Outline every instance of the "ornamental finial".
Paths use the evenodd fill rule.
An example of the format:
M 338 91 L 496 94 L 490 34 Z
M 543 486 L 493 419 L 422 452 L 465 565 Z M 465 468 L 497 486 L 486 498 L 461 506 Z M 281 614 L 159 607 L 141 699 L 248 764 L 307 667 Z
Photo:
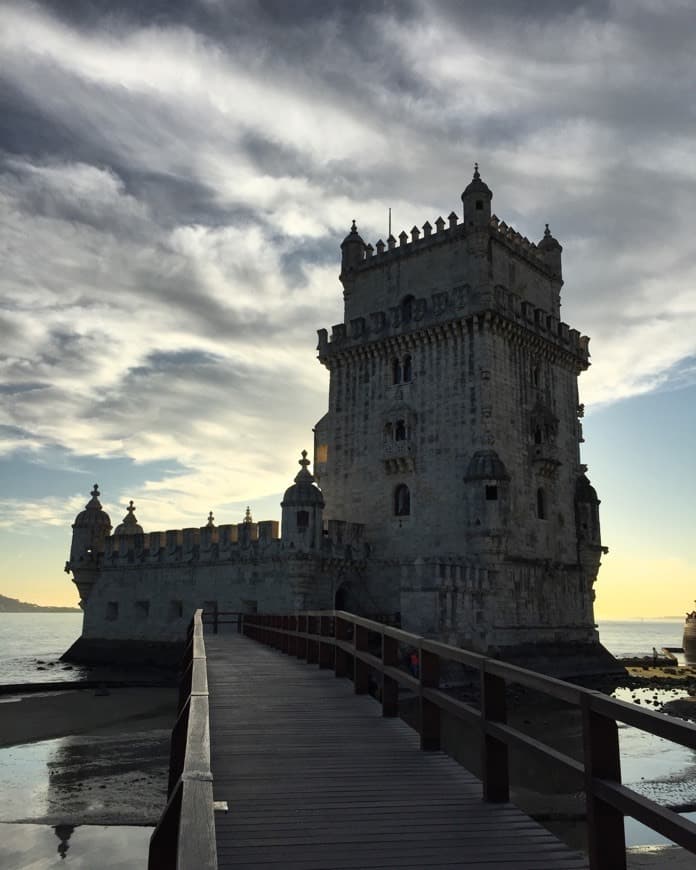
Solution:
M 211 528 L 214 527 L 214 516 L 212 510 L 209 513 L 207 523 L 207 527 Z
M 95 483 L 93 489 L 90 493 L 92 497 L 97 498 L 98 498 L 100 494 L 99 490 L 98 485 L 99 484 Z
M 253 520 L 250 509 L 250 506 L 247 506 L 245 514 L 244 521 L 242 521 L 246 524 L 250 524 L 253 523 Z
M 305 469 L 310 465 L 310 461 L 307 458 L 307 451 L 302 449 L 301 453 L 302 459 L 297 462 Z
M 474 164 L 474 172 L 473 177 L 474 179 L 478 179 L 480 178 L 478 161 L 477 163 L 476 161 Z
M 356 233 L 358 232 L 357 228 L 356 221 L 354 218 L 352 221 L 351 229 L 351 233 Z

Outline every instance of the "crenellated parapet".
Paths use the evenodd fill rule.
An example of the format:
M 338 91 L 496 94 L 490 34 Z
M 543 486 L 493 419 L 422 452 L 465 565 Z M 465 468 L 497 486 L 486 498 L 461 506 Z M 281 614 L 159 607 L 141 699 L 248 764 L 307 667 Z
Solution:
M 415 225 L 408 231 L 401 231 L 396 238 L 391 234 L 385 243 L 381 238 L 374 244 L 360 242 L 352 253 L 351 271 L 360 274 L 368 270 L 385 266 L 402 259 L 420 255 L 425 252 L 463 239 L 468 235 L 482 232 L 480 227 L 467 227 L 460 219 L 456 212 L 452 211 L 445 222 L 441 215 L 434 221 L 434 225 L 427 221 L 420 228 Z M 540 271 L 548 276 L 554 276 L 554 270 L 550 267 L 544 248 L 533 242 L 493 214 L 484 229 L 491 239 L 499 243 Z

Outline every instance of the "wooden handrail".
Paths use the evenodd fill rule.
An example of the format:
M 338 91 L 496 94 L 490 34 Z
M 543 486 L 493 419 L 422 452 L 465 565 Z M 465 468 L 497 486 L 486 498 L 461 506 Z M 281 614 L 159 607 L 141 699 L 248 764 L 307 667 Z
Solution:
M 187 631 L 188 642 L 182 662 L 178 715 L 171 737 L 168 801 L 150 840 L 148 869 L 153 870 L 186 870 L 193 867 L 205 870 L 216 870 L 217 866 L 212 777 L 210 766 L 210 737 L 207 670 L 202 616 L 203 610 L 197 610 Z
M 371 669 L 382 676 L 382 710 L 384 717 L 398 715 L 398 686 L 414 691 L 419 703 L 418 727 L 422 750 L 440 749 L 440 711 L 479 728 L 482 759 L 481 771 L 484 799 L 494 802 L 509 801 L 508 747 L 521 747 L 584 777 L 587 807 L 590 870 L 626 870 L 624 816 L 630 815 L 696 855 L 696 824 L 622 785 L 617 721 L 696 750 L 696 726 L 611 698 L 592 690 L 343 611 L 310 611 L 288 615 L 245 614 L 242 631 L 249 637 L 323 667 L 333 667 L 337 676 L 350 676 L 356 693 L 367 693 Z M 506 720 L 506 687 L 510 684 L 522 685 L 581 710 L 583 735 L 583 760 L 571 757 L 509 725 Z M 481 691 L 481 709 L 452 697 L 439 688 L 439 674 L 443 662 L 457 662 L 478 671 Z M 398 667 L 398 644 L 404 644 L 418 652 L 418 673 L 413 675 Z M 369 651 L 369 634 L 380 636 L 381 657 Z

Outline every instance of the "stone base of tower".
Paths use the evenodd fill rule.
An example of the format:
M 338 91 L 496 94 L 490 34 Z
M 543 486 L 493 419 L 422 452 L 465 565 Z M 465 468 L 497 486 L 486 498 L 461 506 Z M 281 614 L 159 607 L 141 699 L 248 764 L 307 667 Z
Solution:
M 559 678 L 568 679 L 591 676 L 599 676 L 626 673 L 625 669 L 609 651 L 599 643 L 587 644 L 568 642 L 567 643 L 525 644 L 494 650 L 495 657 L 520 667 L 535 671 Z
M 178 668 L 184 652 L 185 644 L 183 640 L 179 642 L 149 641 L 129 639 L 104 639 L 79 637 L 61 657 L 61 661 L 85 665 L 101 665 L 119 667 L 151 667 Z

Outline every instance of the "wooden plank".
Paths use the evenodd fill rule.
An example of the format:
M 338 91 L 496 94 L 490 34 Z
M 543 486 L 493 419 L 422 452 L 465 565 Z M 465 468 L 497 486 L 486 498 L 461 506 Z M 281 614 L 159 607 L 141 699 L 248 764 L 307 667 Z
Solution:
M 230 811 L 215 818 L 219 867 L 307 870 L 350 870 L 360 868 L 467 868 L 471 870 L 579 870 L 587 867 L 587 859 L 559 843 L 551 834 L 508 803 L 484 804 L 480 781 L 442 752 L 419 752 L 419 736 L 397 717 L 382 718 L 382 706 L 366 695 L 355 695 L 353 684 L 237 634 L 206 637 L 214 799 L 227 801 Z M 358 647 L 365 645 L 365 638 L 358 633 Z

